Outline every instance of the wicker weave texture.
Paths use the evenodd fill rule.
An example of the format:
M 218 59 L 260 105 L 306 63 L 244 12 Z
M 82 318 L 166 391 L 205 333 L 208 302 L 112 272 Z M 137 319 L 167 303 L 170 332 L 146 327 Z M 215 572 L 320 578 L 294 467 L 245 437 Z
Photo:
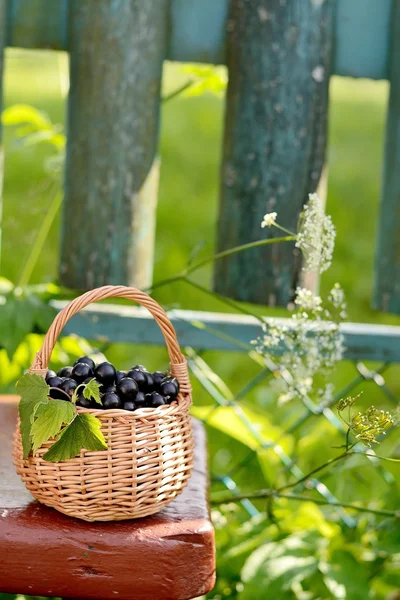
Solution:
M 177 399 L 169 405 L 154 408 L 145 408 L 130 412 L 123 410 L 95 410 L 78 408 L 79 412 L 91 413 L 100 419 L 108 449 L 104 451 L 90 452 L 82 450 L 79 457 L 58 463 L 45 462 L 42 457 L 55 440 L 48 441 L 33 455 L 24 460 L 19 425 L 15 433 L 13 454 L 17 471 L 28 489 L 37 500 L 68 515 L 89 521 L 104 521 L 128 519 L 148 516 L 159 511 L 181 492 L 187 483 L 193 464 L 193 439 L 189 409 L 191 402 L 191 391 L 187 365 L 179 347 L 174 329 L 163 309 L 149 296 L 132 288 L 106 286 L 85 294 L 73 301 L 58 314 L 49 331 L 30 371 L 44 376 L 52 349 L 63 327 L 69 318 L 90 302 L 101 298 L 114 296 L 131 298 L 147 307 L 156 319 L 166 340 L 171 364 L 171 371 L 180 383 L 181 391 Z

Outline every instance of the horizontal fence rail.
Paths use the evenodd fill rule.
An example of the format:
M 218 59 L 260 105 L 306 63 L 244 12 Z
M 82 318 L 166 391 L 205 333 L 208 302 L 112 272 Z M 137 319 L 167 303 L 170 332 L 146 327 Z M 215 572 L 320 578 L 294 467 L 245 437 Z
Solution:
M 197 349 L 248 352 L 255 349 L 250 342 L 259 336 L 261 332 L 260 322 L 252 316 L 173 309 L 167 312 L 176 330 L 181 346 L 190 346 Z M 108 304 L 101 304 L 86 309 L 71 319 L 64 329 L 64 335 L 77 334 L 90 340 L 157 345 L 165 345 L 158 327 L 146 310 L 140 308 Z M 346 323 L 341 325 L 345 346 L 345 359 L 393 362 L 400 362 L 400 327 L 357 323 Z M 293 328 L 294 324 L 293 319 L 275 319 L 280 322 L 284 321 L 288 328 Z M 67 304 L 56 300 L 53 305 L 58 311 Z
M 339 75 L 377 79 L 388 78 L 390 24 L 393 0 L 337 0 L 335 31 L 335 51 L 333 72 Z M 229 0 L 170 0 L 168 58 L 175 61 L 225 63 L 225 46 Z M 28 48 L 48 48 L 62 50 L 69 50 L 68 0 L 9 0 L 7 20 L 7 45 Z M 260 19 L 268 18 L 268 13 L 261 12 Z

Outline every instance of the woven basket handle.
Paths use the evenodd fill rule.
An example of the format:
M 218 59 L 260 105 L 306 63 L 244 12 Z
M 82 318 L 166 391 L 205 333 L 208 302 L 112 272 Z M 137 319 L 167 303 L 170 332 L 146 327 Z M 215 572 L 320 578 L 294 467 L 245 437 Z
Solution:
M 178 379 L 182 392 L 187 393 L 191 390 L 187 364 L 185 359 L 181 352 L 175 330 L 163 308 L 147 294 L 133 287 L 119 286 L 104 286 L 87 292 L 68 303 L 56 316 L 49 329 L 44 339 L 42 347 L 36 355 L 35 359 L 30 369 L 30 373 L 45 376 L 52 351 L 62 330 L 70 318 L 91 303 L 97 301 L 112 297 L 130 299 L 147 308 L 159 326 L 165 340 L 170 360 L 171 374 Z

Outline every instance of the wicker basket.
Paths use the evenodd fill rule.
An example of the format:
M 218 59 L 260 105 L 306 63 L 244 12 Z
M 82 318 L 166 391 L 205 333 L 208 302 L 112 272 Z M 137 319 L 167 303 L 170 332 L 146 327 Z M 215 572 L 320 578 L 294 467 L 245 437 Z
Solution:
M 193 465 L 193 441 L 189 409 L 191 402 L 191 389 L 186 362 L 180 350 L 175 331 L 164 310 L 148 295 L 136 289 L 122 286 L 105 286 L 86 293 L 69 303 L 56 317 L 44 339 L 43 345 L 29 372 L 45 376 L 52 350 L 64 326 L 71 317 L 92 302 L 112 297 L 125 298 L 135 301 L 148 309 L 160 327 L 168 349 L 171 373 L 179 380 L 180 390 L 178 398 L 169 405 L 153 408 L 144 408 L 131 412 L 123 410 L 97 410 L 78 408 L 78 412 L 90 412 L 100 419 L 108 450 L 92 452 L 82 450 L 79 457 L 58 463 L 45 462 L 42 457 L 55 440 L 47 442 L 25 461 L 23 457 L 19 423 L 15 433 L 13 454 L 17 471 L 28 489 L 37 500 L 68 515 L 89 521 L 107 521 L 129 519 L 147 516 L 158 512 L 182 492 L 187 483 Z

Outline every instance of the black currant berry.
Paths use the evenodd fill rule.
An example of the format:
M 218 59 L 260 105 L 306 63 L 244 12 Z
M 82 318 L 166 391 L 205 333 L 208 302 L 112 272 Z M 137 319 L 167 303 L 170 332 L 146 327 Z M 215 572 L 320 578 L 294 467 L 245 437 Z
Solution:
M 72 367 L 69 366 L 61 368 L 57 373 L 57 376 L 64 378 L 70 378 L 72 373 Z
M 77 406 L 80 406 L 86 408 L 92 408 L 91 401 L 91 400 L 84 397 L 83 394 L 79 394 L 77 402 L 76 401 Z M 98 406 L 99 408 L 103 408 L 99 405 Z
M 179 384 L 177 380 L 173 378 L 166 378 L 161 384 L 159 388 L 160 392 L 164 397 L 170 401 L 174 400 L 177 396 L 179 392 Z
M 136 409 L 136 405 L 135 402 L 131 401 L 126 401 L 128 402 L 124 402 L 123 407 L 124 410 L 133 411 Z
M 137 408 L 142 408 L 146 406 L 146 397 L 144 393 L 140 391 L 139 391 L 136 396 L 135 401 Z
M 115 393 L 111 392 L 107 392 L 102 398 L 102 402 L 104 410 L 105 409 L 117 409 L 122 407 L 122 402 L 118 395 Z
M 117 384 L 121 381 L 121 379 L 125 378 L 127 377 L 127 373 L 126 371 L 122 371 L 118 370 L 117 372 L 116 370 L 115 380 Z
M 47 382 L 50 387 L 55 387 L 60 388 L 63 381 L 64 380 L 60 377 L 56 375 L 57 376 L 50 377 Z
M 72 370 L 71 377 L 76 380 L 79 384 L 81 383 L 91 376 L 93 376 L 93 371 L 91 367 L 85 363 L 77 363 L 73 368 Z
M 137 370 L 146 371 L 146 368 L 142 365 L 136 365 L 132 367 L 131 366 L 131 370 Z
M 138 369 L 133 369 L 128 372 L 128 376 L 136 382 L 138 386 L 140 391 L 146 391 L 147 389 L 147 378 L 145 372 L 142 371 Z
M 158 388 L 165 377 L 165 373 L 158 371 L 156 371 L 152 373 L 152 375 L 154 384 L 154 388 Z
M 108 393 L 116 393 L 116 389 L 114 385 L 107 386 L 101 384 L 100 387 L 100 392 L 102 396 L 103 396 Z
M 138 389 L 138 384 L 132 379 L 128 377 L 124 377 L 118 384 L 116 390 L 118 395 L 119 395 L 123 402 L 128 401 L 133 401 L 137 395 Z
M 115 382 L 116 371 L 114 367 L 111 363 L 107 362 L 103 362 L 97 366 L 94 372 L 96 378 L 99 382 L 105 386 L 110 386 Z
M 153 391 L 154 391 L 155 387 L 154 384 L 154 380 L 152 374 L 147 371 L 144 371 L 145 375 L 146 375 L 147 381 L 146 391 L 149 393 Z
M 74 379 L 69 378 L 65 378 L 61 384 L 61 389 L 66 392 L 71 397 L 73 393 L 76 388 L 77 388 L 78 384 Z
M 147 394 L 146 397 L 146 406 L 155 408 L 161 406 L 165 404 L 165 400 L 164 399 L 160 394 L 156 392 L 152 392 L 151 394 Z
M 57 376 L 56 372 L 52 370 L 48 370 L 45 378 L 47 384 L 48 382 L 48 380 L 53 377 L 55 377 Z
M 86 356 L 82 356 L 75 361 L 74 366 L 78 364 L 78 363 L 82 363 L 86 364 L 90 366 L 93 371 L 95 367 L 95 363 L 90 357 Z
M 68 398 L 62 390 L 63 379 L 57 376 L 55 376 L 48 379 L 47 384 L 52 388 L 57 388 L 55 389 L 50 389 L 50 390 L 49 394 L 51 398 L 56 399 L 61 399 L 68 400 Z

